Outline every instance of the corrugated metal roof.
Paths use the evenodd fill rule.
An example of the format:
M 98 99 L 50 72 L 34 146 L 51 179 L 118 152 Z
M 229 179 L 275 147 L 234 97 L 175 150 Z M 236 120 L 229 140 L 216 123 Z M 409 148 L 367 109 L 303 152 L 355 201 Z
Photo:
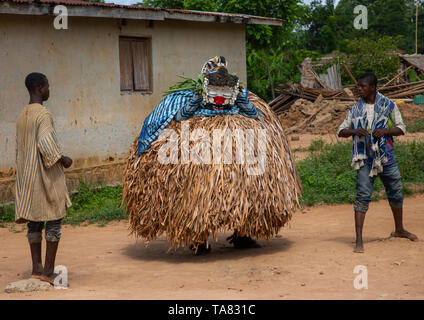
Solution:
M 4 2 L 25 3 L 39 3 L 63 5 L 88 6 L 111 7 L 115 7 L 133 9 L 142 9 L 159 10 L 163 10 L 160 8 L 144 7 L 140 6 L 128 5 L 123 5 L 111 3 L 90 2 L 86 1 L 61 0 L 0 0 L 0 2 Z
M 413 54 L 409 55 L 399 55 L 401 58 L 411 65 L 423 71 L 424 71 L 424 55 L 420 54 Z
M 236 14 L 212 12 L 208 12 L 188 10 L 172 9 L 147 7 L 132 5 L 125 5 L 110 3 L 88 2 L 84 1 L 64 0 L 0 0 L 0 3 L 10 2 L 11 3 L 35 5 L 47 5 L 51 4 L 55 5 L 76 6 L 80 6 L 104 8 L 117 8 L 129 10 L 142 10 L 148 12 L 161 12 L 167 14 L 163 17 L 166 19 L 180 19 L 184 16 L 192 16 L 215 17 L 217 22 L 227 22 L 251 24 L 260 24 L 281 25 L 283 20 L 274 18 L 263 17 L 241 14 Z

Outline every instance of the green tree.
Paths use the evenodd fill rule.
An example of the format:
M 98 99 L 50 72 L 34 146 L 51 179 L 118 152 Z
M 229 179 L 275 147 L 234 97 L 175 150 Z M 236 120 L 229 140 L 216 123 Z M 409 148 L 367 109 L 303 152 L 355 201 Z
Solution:
M 317 50 L 322 53 L 328 53 L 337 48 L 336 33 L 336 19 L 334 13 L 334 0 L 326 0 L 325 4 L 322 4 L 320 0 L 315 0 L 310 3 L 309 9 L 310 15 L 306 22 L 306 29 L 304 29 L 304 40 L 306 48 L 312 50 Z
M 400 65 L 400 58 L 393 51 L 397 49 L 401 37 L 393 38 L 388 36 L 384 36 L 377 40 L 373 40 L 368 38 L 360 38 L 349 41 L 344 54 L 334 60 L 347 64 L 347 65 L 355 78 L 359 77 L 362 73 L 369 71 L 374 72 L 379 79 L 386 77 L 391 78 L 396 74 Z M 342 83 L 352 83 L 351 79 L 346 73 L 342 73 Z
M 300 22 L 304 13 L 304 7 L 301 0 L 264 0 L 260 1 L 244 0 L 146 0 L 139 5 L 166 8 L 219 12 L 245 14 L 249 15 L 270 17 L 284 20 L 282 27 L 262 25 L 247 25 L 246 31 L 247 41 L 252 48 L 258 48 L 266 46 L 278 47 L 282 43 L 287 42 L 296 24 Z
M 303 36 L 303 40 L 307 48 L 311 50 L 317 50 L 322 53 L 326 53 L 335 50 L 345 50 L 348 41 L 353 39 L 362 38 L 366 38 L 376 40 L 384 36 L 390 36 L 394 38 L 402 36 L 403 40 L 399 42 L 399 48 L 412 52 L 415 45 L 415 7 L 414 0 L 340 0 L 334 9 L 334 2 L 328 0 L 324 3 L 318 0 L 314 0 L 309 7 L 310 13 L 310 18 L 304 29 Z M 353 9 L 358 5 L 364 5 L 368 10 L 368 29 L 364 29 L 358 30 L 354 28 L 353 23 L 356 16 Z M 419 19 L 420 43 L 422 49 L 424 44 L 423 16 L 423 1 L 420 0 Z

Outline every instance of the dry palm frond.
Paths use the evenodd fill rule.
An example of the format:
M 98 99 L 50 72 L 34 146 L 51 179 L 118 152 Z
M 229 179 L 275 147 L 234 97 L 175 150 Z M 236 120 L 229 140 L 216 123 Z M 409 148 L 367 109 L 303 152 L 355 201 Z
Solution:
M 298 199 L 302 188 L 289 145 L 280 122 L 268 105 L 254 94 L 250 94 L 249 99 L 263 114 L 262 126 L 267 135 L 267 143 L 259 142 L 256 134 L 255 141 L 255 154 L 262 149 L 266 155 L 266 167 L 262 175 L 248 175 L 247 166 L 256 166 L 236 163 L 236 138 L 232 142 L 232 164 L 224 164 L 224 154 L 219 164 L 201 164 L 188 163 L 164 164 L 158 161 L 158 151 L 167 141 L 156 140 L 149 149 L 139 157 L 137 153 L 137 138 L 132 145 L 123 180 L 123 201 L 129 214 L 130 229 L 135 236 L 144 238 L 148 242 L 165 233 L 172 247 L 195 245 L 207 240 L 210 235 L 216 236 L 216 232 L 236 229 L 239 233 L 261 239 L 268 239 L 275 235 L 291 218 L 298 205 Z M 209 132 L 211 138 L 213 129 L 261 129 L 260 119 L 252 119 L 239 115 L 223 115 L 190 119 L 190 130 L 201 128 Z M 168 127 L 180 134 L 181 123 L 172 121 Z M 193 147 L 199 141 L 189 141 L 189 150 Z M 179 146 L 179 160 L 182 151 Z

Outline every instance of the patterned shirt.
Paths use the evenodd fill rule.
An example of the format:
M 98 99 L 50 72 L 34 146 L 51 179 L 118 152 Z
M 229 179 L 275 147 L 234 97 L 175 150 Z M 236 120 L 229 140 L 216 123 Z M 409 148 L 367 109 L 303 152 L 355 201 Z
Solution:
M 406 127 L 403 121 L 402 116 L 398 107 L 395 103 L 394 107 L 391 111 L 389 117 L 388 128 L 397 127 L 401 129 L 405 135 L 406 132 Z M 387 162 L 382 165 L 384 166 L 389 165 L 395 161 L 394 154 L 394 141 L 393 137 L 387 137 L 387 148 L 386 152 L 387 156 Z M 346 129 L 350 129 L 352 125 L 352 116 L 351 112 L 348 112 L 345 119 L 338 129 L 337 134 L 339 134 L 341 130 Z M 372 162 L 373 158 L 373 153 L 370 149 L 371 145 L 371 140 L 368 135 L 366 138 L 367 152 L 368 162 Z
M 41 104 L 35 103 L 27 105 L 19 117 L 17 122 L 16 161 L 16 206 L 15 219 L 16 223 L 23 223 L 29 221 L 49 221 L 61 219 L 66 216 L 66 208 L 72 205 L 67 190 L 65 177 L 62 164 L 59 160 L 62 155 L 57 139 L 51 114 Z

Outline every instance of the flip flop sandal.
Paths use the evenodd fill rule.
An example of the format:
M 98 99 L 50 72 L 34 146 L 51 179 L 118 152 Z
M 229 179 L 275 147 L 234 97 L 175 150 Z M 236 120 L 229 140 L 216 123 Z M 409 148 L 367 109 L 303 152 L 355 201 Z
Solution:
M 405 238 L 410 240 L 411 241 L 417 241 L 418 239 L 418 237 L 414 238 L 411 239 L 410 237 L 406 236 L 401 236 L 397 238 Z M 390 236 L 393 237 L 398 237 L 396 236 L 395 235 L 395 231 L 393 231 Z
M 42 281 L 50 283 L 52 285 L 54 285 L 54 281 L 44 276 L 40 276 L 39 280 L 40 279 Z

